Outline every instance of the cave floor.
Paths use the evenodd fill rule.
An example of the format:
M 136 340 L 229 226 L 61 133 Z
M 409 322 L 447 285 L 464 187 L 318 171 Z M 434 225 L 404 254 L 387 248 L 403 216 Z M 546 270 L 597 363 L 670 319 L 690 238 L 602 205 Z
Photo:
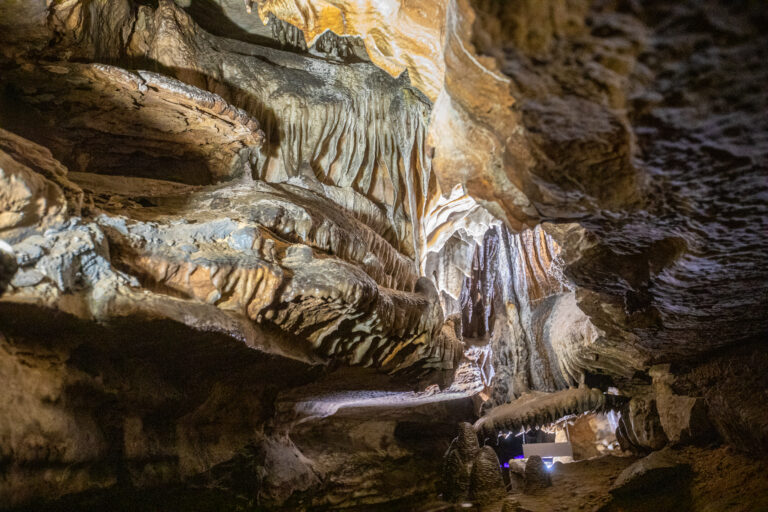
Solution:
M 756 459 L 727 447 L 709 448 L 688 447 L 673 451 L 677 460 L 691 466 L 691 476 L 664 489 L 645 488 L 620 500 L 613 497 L 609 490 L 620 473 L 640 458 L 632 457 L 603 456 L 567 464 L 555 464 L 552 469 L 552 486 L 529 494 L 510 493 L 501 501 L 485 505 L 467 503 L 451 504 L 435 500 L 427 502 L 407 498 L 361 506 L 342 507 L 343 510 L 359 512 L 453 512 L 458 511 L 481 512 L 541 512 L 564 511 L 631 512 L 691 511 L 696 512 L 734 511 L 753 512 L 768 511 L 768 480 L 766 476 L 767 465 L 765 459 Z M 201 510 L 222 512 L 231 510 L 270 511 L 224 489 L 177 487 L 115 492 L 109 490 L 72 496 L 33 508 L 40 511 L 105 510 L 180 511 Z M 342 510 L 327 505 L 307 508 L 295 506 L 278 510 Z
M 691 465 L 692 475 L 685 485 L 675 485 L 665 491 L 661 489 L 645 489 L 622 500 L 614 499 L 609 490 L 621 471 L 636 461 L 638 457 L 618 457 L 610 455 L 566 464 L 555 464 L 552 469 L 552 486 L 529 494 L 511 492 L 505 500 L 518 504 L 504 510 L 504 501 L 483 506 L 466 503 L 457 505 L 434 502 L 419 508 L 417 512 L 442 512 L 464 510 L 469 511 L 498 512 L 509 510 L 525 512 L 580 511 L 611 512 L 630 511 L 644 512 L 679 511 L 711 512 L 720 511 L 768 511 L 768 479 L 766 475 L 767 463 L 762 459 L 755 459 L 727 447 L 710 448 L 688 447 L 675 451 L 677 459 Z

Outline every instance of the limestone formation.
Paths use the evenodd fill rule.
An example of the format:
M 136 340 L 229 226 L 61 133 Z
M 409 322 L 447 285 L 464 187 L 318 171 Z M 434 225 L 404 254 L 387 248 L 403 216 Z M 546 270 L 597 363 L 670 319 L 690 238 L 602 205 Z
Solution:
M 497 501 L 504 493 L 504 484 L 499 466 L 499 460 L 492 448 L 488 446 L 484 446 L 477 453 L 472 464 L 472 469 L 470 477 L 470 498 L 475 501 L 482 504 Z
M 708 416 L 707 406 L 703 397 L 691 397 L 678 395 L 673 392 L 672 387 L 674 376 L 670 374 L 668 365 L 659 365 L 651 368 L 649 372 L 653 379 L 654 394 L 660 422 L 666 436 L 672 444 L 699 443 L 704 444 L 713 440 L 713 428 Z
M 608 412 L 587 414 L 565 421 L 562 429 L 557 431 L 556 442 L 570 442 L 574 460 L 584 460 L 605 455 L 620 453 L 620 447 L 616 435 L 619 419 L 618 411 L 610 411 Z
M 457 435 L 443 459 L 441 489 L 445 500 L 451 502 L 457 502 L 463 499 L 469 499 L 470 493 L 470 487 L 474 463 L 479 456 L 480 449 L 476 434 L 469 423 L 460 423 Z
M 228 179 L 243 173 L 242 161 L 248 160 L 248 151 L 257 151 L 264 137 L 257 121 L 245 112 L 228 104 L 220 97 L 158 74 L 142 71 L 135 74 L 119 68 L 96 64 L 65 63 L 29 68 L 4 75 L 8 90 L 8 119 L 28 138 L 51 149 L 52 154 L 71 171 L 161 179 L 194 185 L 203 185 Z M 192 116 L 196 121 L 192 126 L 188 123 Z M 12 112 L 22 108 L 25 112 Z
M 659 450 L 667 444 L 668 439 L 661 425 L 655 399 L 651 397 L 634 397 L 622 407 L 620 421 L 616 432 L 621 448 L 625 450 Z
M 524 492 L 525 486 L 525 473 L 526 461 L 521 459 L 513 459 L 508 462 L 509 468 L 509 480 L 510 482 L 508 488 L 513 493 L 520 493 Z
M 491 503 L 499 500 L 505 494 L 505 488 L 500 469 L 499 459 L 491 447 L 487 446 L 480 447 L 474 430 L 470 424 L 463 423 L 459 425 L 458 435 L 453 441 L 443 460 L 441 487 L 444 501 L 455 502 L 470 500 L 483 504 Z
M 496 407 L 490 410 L 474 424 L 474 428 L 485 436 L 499 432 L 509 432 L 516 433 L 523 432 L 550 424 L 571 415 L 576 415 L 591 411 L 604 411 L 618 408 L 622 402 L 621 398 L 610 395 L 606 395 L 596 389 L 578 388 L 574 388 L 553 393 L 533 392 L 525 394 L 513 402 Z
M 530 493 L 535 491 L 552 485 L 551 477 L 541 457 L 537 455 L 535 455 L 528 458 L 525 468 L 525 492 Z
M 450 502 L 456 502 L 469 497 L 469 487 L 471 471 L 471 462 L 466 462 L 462 460 L 457 450 L 448 452 L 443 463 L 441 484 L 443 499 Z
M 553 476 L 533 457 L 519 482 L 513 467 L 513 509 L 574 508 L 621 510 L 640 495 L 625 490 L 691 463 L 703 472 L 699 455 L 764 458 L 768 454 L 767 373 L 768 245 L 768 103 L 768 18 L 759 3 L 749 1 L 423 0 L 0 0 L 0 386 L 0 509 L 109 510 L 134 499 L 151 509 L 188 509 L 207 503 L 216 510 L 429 509 L 440 491 L 446 501 L 471 500 L 499 510 L 506 495 L 494 439 L 538 427 L 551 432 L 585 412 L 617 415 L 616 439 L 627 456 L 651 455 L 623 474 L 611 495 L 607 483 L 633 462 L 598 452 Z M 681 507 L 708 501 L 695 482 L 658 502 Z M 758 471 L 742 460 L 746 503 L 760 509 Z M 576 486 L 580 471 L 599 482 Z M 656 464 L 661 448 L 676 460 Z

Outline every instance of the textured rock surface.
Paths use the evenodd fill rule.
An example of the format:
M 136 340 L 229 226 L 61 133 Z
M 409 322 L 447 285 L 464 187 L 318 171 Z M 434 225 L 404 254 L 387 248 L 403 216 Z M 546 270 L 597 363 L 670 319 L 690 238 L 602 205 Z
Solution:
M 264 139 L 259 123 L 245 112 L 226 103 L 222 98 L 161 75 L 142 71 L 136 74 L 111 66 L 65 63 L 36 67 L 28 66 L 3 76 L 8 88 L 6 118 L 20 133 L 51 149 L 54 156 L 72 171 L 163 179 L 194 185 L 208 184 L 242 174 L 244 167 L 236 161 L 248 159 L 248 149 L 257 150 Z M 188 122 L 194 116 L 195 124 Z
M 555 422 L 565 417 L 592 411 L 605 411 L 619 406 L 618 398 L 606 395 L 596 389 L 574 388 L 553 393 L 533 392 L 525 394 L 511 403 L 499 406 L 490 410 L 474 424 L 474 428 L 483 434 L 487 435 L 500 431 L 523 432 Z
M 469 423 L 460 423 L 458 433 L 444 457 L 443 464 L 441 486 L 443 497 L 447 502 L 456 502 L 470 498 L 470 485 L 474 462 L 480 449 L 478 441 L 473 428 Z
M 690 468 L 685 464 L 676 461 L 673 455 L 666 451 L 657 451 L 637 461 L 622 471 L 611 487 L 611 492 L 615 494 L 624 494 L 642 492 L 648 492 L 648 489 L 675 485 L 677 480 L 683 480 L 690 475 Z
M 652 368 L 649 373 L 652 377 L 660 423 L 669 441 L 674 444 L 694 442 L 705 443 L 713 439 L 713 429 L 709 416 L 706 402 L 703 397 L 691 397 L 678 395 L 673 392 L 672 385 L 676 379 L 670 374 L 668 365 L 660 365 Z
M 552 486 L 551 477 L 545 465 L 540 456 L 535 455 L 528 458 L 525 468 L 525 482 L 524 491 L 528 493 L 533 492 L 547 487 Z
M 768 452 L 764 334 L 768 331 L 768 216 L 765 11 L 753 1 L 526 1 L 170 0 L 0 0 L 0 381 L 8 391 L 0 401 L 0 504 L 37 507 L 56 499 L 61 509 L 108 508 L 136 492 L 154 506 L 184 507 L 210 501 L 212 509 L 397 507 L 409 510 L 436 494 L 443 460 L 443 495 L 452 500 L 471 498 L 501 507 L 498 459 L 474 437 L 546 425 L 586 411 L 620 410 L 617 437 L 622 447 L 644 453 L 672 444 L 691 461 L 699 447 L 722 441 L 761 458 Z M 580 506 L 622 509 L 601 484 L 573 499 Z M 682 507 L 707 502 L 694 480 L 689 495 L 667 497 Z M 546 508 L 560 491 L 539 489 Z M 622 464 L 606 457 L 601 477 Z
M 112 489 L 101 500 L 130 488 L 171 488 L 183 481 L 215 496 L 222 481 L 225 499 L 272 507 L 299 501 L 321 506 L 389 501 L 397 484 L 388 458 L 415 457 L 411 470 L 424 473 L 423 485 L 409 488 L 414 495 L 432 490 L 438 467 L 420 462 L 444 450 L 451 435 L 436 436 L 422 448 L 401 424 L 420 424 L 425 402 L 417 392 L 438 381 L 446 393 L 425 392 L 426 403 L 456 402 L 432 413 L 453 423 L 469 414 L 466 402 L 474 389 L 475 364 L 467 359 L 453 389 L 448 385 L 462 355 L 460 340 L 443 330 L 443 317 L 434 284 L 417 276 L 413 222 L 405 213 L 417 204 L 403 199 L 413 188 L 385 169 L 384 157 L 418 173 L 418 159 L 400 156 L 391 137 L 403 133 L 390 116 L 409 116 L 416 134 L 424 101 L 368 63 L 349 67 L 265 47 L 281 65 L 215 45 L 236 43 L 208 35 L 171 2 L 154 7 L 123 2 L 87 5 L 70 1 L 52 6 L 51 17 L 38 20 L 60 36 L 41 63 L 34 42 L 16 47 L 20 54 L 2 63 L 2 123 L 16 133 L 0 131 L 3 254 L 15 257 L 14 265 L 4 263 L 2 316 L 3 380 L 14 390 L 2 404 L 3 481 L 0 492 L 4 506 L 37 502 L 101 488 Z M 368 380 L 388 390 L 374 402 L 381 432 L 389 432 L 391 450 L 352 451 L 352 458 L 318 447 L 315 430 L 302 426 L 300 449 L 288 435 L 295 414 L 275 403 L 277 394 L 316 379 L 340 365 L 365 366 L 406 375 L 375 380 L 370 374 L 314 391 L 303 403 L 330 404 L 324 418 L 361 401 L 332 398 L 340 393 L 358 392 Z M 280 115 L 283 129 L 263 117 L 265 110 L 233 85 L 208 86 L 205 69 L 231 84 L 246 85 L 235 76 L 246 72 L 278 91 L 298 117 Z M 381 472 L 360 473 L 373 483 L 366 494 L 354 494 L 354 479 L 342 478 L 346 467 L 360 467 L 370 458 L 382 461 Z M 351 116 L 332 133 L 307 117 L 334 110 Z M 371 79 L 371 94 L 388 96 L 384 103 L 339 91 Z M 366 422 L 352 418 L 325 428 L 359 428 L 351 439 L 367 439 Z M 302 125 L 316 137 L 303 148 L 287 132 Z M 313 88 L 327 81 L 327 94 L 299 95 L 301 83 Z M 386 127 L 380 113 L 341 107 L 351 101 L 387 112 Z M 354 131 L 368 134 L 374 153 L 367 157 Z M 160 73 L 124 69 L 150 60 Z M 269 166 L 273 183 L 252 180 Z M 312 168 L 341 173 L 319 181 Z M 306 76 L 309 64 L 320 66 L 313 79 Z M 397 415 L 380 407 L 395 400 Z M 381 138 L 368 128 L 381 122 Z M 9 31 L 21 39 L 38 34 Z M 253 481 L 243 489 L 240 474 Z M 256 83 L 251 90 L 270 94 Z
M 674 453 L 674 458 L 690 468 L 687 477 L 674 480 L 676 485 L 646 487 L 645 492 L 626 495 L 628 499 L 612 494 L 609 489 L 620 473 L 633 464 L 637 458 L 611 456 L 565 464 L 555 463 L 551 471 L 552 485 L 531 494 L 513 492 L 509 497 L 519 503 L 521 510 L 598 510 L 605 511 L 638 510 L 646 511 L 661 510 L 699 510 L 704 511 L 758 509 L 765 506 L 766 498 L 765 490 L 768 485 L 760 472 L 763 462 L 725 448 L 710 450 L 697 447 L 687 447 Z M 498 509 L 503 507 L 499 502 Z
M 617 454 L 621 451 L 616 435 L 616 431 L 618 424 L 618 413 L 614 411 L 604 413 L 597 413 L 582 415 L 567 421 L 567 434 L 565 429 L 557 431 L 557 442 L 571 441 L 574 460 L 583 460 L 610 454 Z
M 638 397 L 632 398 L 621 410 L 621 416 L 617 430 L 617 437 L 623 450 L 659 450 L 667 444 L 668 439 L 662 427 L 656 405 L 656 400 L 652 397 Z
M 476 502 L 483 504 L 496 501 L 504 494 L 504 484 L 499 466 L 499 460 L 492 448 L 488 446 L 484 446 L 477 453 L 473 461 L 470 479 L 470 498 Z

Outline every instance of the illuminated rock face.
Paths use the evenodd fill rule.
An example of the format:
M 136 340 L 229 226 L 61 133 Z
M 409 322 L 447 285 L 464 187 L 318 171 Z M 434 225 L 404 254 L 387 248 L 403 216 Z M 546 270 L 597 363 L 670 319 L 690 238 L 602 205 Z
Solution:
M 582 412 L 611 409 L 623 412 L 617 435 L 625 449 L 641 451 L 721 440 L 760 452 L 768 445 L 759 394 L 768 387 L 759 369 L 766 355 L 757 342 L 768 326 L 767 218 L 766 36 L 757 29 L 764 16 L 755 6 L 565 1 L 271 1 L 211 0 L 0 2 L 0 375 L 11 391 L 0 400 L 0 502 L 21 505 L 102 488 L 105 503 L 125 490 L 189 485 L 232 506 L 359 507 L 403 498 L 405 508 L 434 494 L 442 459 L 460 421 L 470 421 L 486 436 L 546 424 Z M 497 462 L 488 449 L 449 457 L 458 496 L 497 501 Z M 729 367 L 730 358 L 744 362 L 742 374 Z

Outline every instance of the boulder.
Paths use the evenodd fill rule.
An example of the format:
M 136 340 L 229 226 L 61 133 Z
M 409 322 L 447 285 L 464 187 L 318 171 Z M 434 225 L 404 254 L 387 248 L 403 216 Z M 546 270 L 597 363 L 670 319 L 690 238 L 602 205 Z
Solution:
M 525 485 L 525 461 L 518 459 L 509 461 L 509 469 L 510 491 L 513 492 L 523 492 Z
M 691 443 L 698 444 L 703 444 L 711 441 L 714 436 L 714 428 L 708 416 L 708 409 L 704 398 L 678 395 L 673 392 L 672 385 L 675 377 L 669 371 L 669 365 L 656 365 L 649 372 L 653 380 L 653 388 L 655 393 L 656 405 L 660 423 L 670 443 L 674 445 Z
M 655 399 L 648 396 L 633 397 L 622 409 L 619 425 L 616 431 L 616 435 L 622 450 L 630 450 L 636 452 L 659 450 L 667 444 L 668 440 L 661 425 Z
M 669 488 L 686 479 L 690 476 L 690 465 L 679 462 L 668 450 L 654 452 L 630 465 L 620 473 L 610 490 L 612 494 L 619 496 L 641 492 L 646 493 L 655 493 L 663 489 Z

